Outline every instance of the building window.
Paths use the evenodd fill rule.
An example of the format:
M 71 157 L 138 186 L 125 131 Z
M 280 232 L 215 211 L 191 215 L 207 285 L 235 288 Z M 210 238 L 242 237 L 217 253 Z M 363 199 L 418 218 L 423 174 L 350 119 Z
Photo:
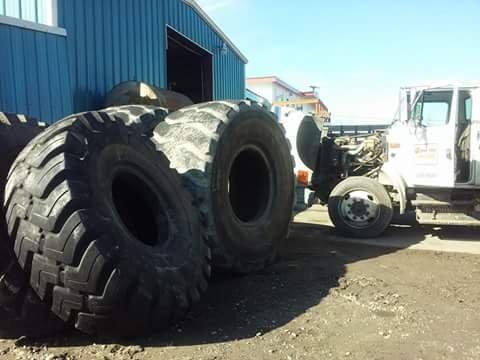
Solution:
M 0 0 L 0 15 L 6 16 L 47 26 L 57 26 L 57 0 Z

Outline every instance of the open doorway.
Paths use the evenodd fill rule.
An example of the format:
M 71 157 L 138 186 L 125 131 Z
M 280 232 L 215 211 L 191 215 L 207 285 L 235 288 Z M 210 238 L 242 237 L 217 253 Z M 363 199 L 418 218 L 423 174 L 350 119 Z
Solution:
M 167 77 L 168 89 L 174 91 L 181 93 L 189 97 L 195 103 L 205 102 L 213 100 L 213 82 L 212 78 L 213 72 L 213 63 L 212 54 L 203 49 L 185 37 L 170 28 L 167 28 L 167 36 L 168 40 L 167 51 Z

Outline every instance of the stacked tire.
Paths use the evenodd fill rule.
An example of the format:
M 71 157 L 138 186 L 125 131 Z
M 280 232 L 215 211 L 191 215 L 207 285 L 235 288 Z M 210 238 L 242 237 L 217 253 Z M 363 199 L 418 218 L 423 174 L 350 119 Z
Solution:
M 13 335 L 46 335 L 66 327 L 75 328 L 87 334 L 129 336 L 160 330 L 181 318 L 207 289 L 212 264 L 215 270 L 245 273 L 259 270 L 273 261 L 287 236 L 294 202 L 294 177 L 289 145 L 280 126 L 273 115 L 257 104 L 243 101 L 227 101 L 194 105 L 170 114 L 158 107 L 129 105 L 72 115 L 45 129 L 30 120 L 26 122 L 33 130 L 19 129 L 12 146 L 1 152 L 13 154 L 1 164 L 6 170 L 0 173 L 0 184 L 4 194 L 5 219 L 0 247 L 0 312 L 0 338 L 5 319 L 18 323 L 19 332 Z
M 170 115 L 156 127 L 153 139 L 159 149 L 167 155 L 172 165 L 182 176 L 184 185 L 193 195 L 207 229 L 208 240 L 213 249 L 213 265 L 216 270 L 234 272 L 243 274 L 258 270 L 273 262 L 279 249 L 287 238 L 294 202 L 294 168 L 290 145 L 286 139 L 285 132 L 274 115 L 258 104 L 245 101 L 226 101 L 201 104 L 184 108 Z
M 63 324 L 48 309 L 29 286 L 26 276 L 18 265 L 13 249 L 13 244 L 7 232 L 7 228 L 4 216 L 0 216 L 0 329 L 0 338 L 27 336 L 40 336 L 63 328 Z M 31 140 L 45 129 L 46 125 L 23 115 L 8 113 L 0 113 L 0 195 L 2 199 L 9 169 L 19 153 Z

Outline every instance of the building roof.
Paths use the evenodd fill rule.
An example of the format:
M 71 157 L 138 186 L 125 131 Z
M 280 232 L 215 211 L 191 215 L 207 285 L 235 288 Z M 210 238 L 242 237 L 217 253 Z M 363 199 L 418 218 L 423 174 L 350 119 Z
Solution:
M 251 77 L 247 78 L 247 82 L 254 83 L 275 83 L 296 94 L 300 96 L 302 96 L 302 92 L 298 90 L 294 87 L 290 85 L 276 76 L 267 76 L 263 77 Z
M 240 58 L 246 65 L 248 63 L 248 59 L 237 47 L 212 19 L 201 7 L 196 0 L 181 0 L 186 4 L 193 8 L 208 24 L 223 40 Z

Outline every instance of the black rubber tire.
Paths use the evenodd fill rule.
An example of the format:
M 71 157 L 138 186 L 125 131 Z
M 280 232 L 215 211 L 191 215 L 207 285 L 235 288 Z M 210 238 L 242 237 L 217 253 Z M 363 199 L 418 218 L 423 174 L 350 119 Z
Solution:
M 208 237 L 213 250 L 213 266 L 215 271 L 231 271 L 242 274 L 258 270 L 273 262 L 282 243 L 286 240 L 293 212 L 295 179 L 291 149 L 284 130 L 273 115 L 258 104 L 245 101 L 218 101 L 191 106 L 171 114 L 155 130 L 154 141 L 170 160 L 172 165 L 183 177 L 185 187 L 193 194 L 208 230 Z
M 329 215 L 331 220 L 335 226 L 337 232 L 344 236 L 356 238 L 375 238 L 381 236 L 390 224 L 393 217 L 393 207 L 391 199 L 384 186 L 378 182 L 372 179 L 364 177 L 350 177 L 338 184 L 334 189 L 330 195 L 328 206 Z M 378 200 L 379 212 L 377 218 L 368 227 L 356 228 L 352 226 L 342 217 L 340 209 L 341 202 L 345 197 L 349 193 L 357 190 L 366 191 L 374 196 Z
M 40 337 L 51 335 L 64 327 L 63 323 L 50 312 L 49 308 L 44 305 L 30 287 L 23 271 L 18 265 L 13 248 L 13 243 L 9 238 L 2 209 L 2 214 L 0 218 L 0 338 L 17 338 L 23 336 Z M 35 119 L 23 115 L 8 113 L 0 113 L 0 198 L 3 199 L 6 180 L 10 167 L 19 153 L 32 139 L 46 128 L 45 124 L 39 122 Z
M 157 125 L 165 119 L 168 114 L 168 110 L 162 107 L 147 105 L 121 105 L 119 106 L 112 106 L 102 110 L 102 111 L 111 116 L 113 116 L 120 120 L 129 127 L 133 128 L 142 134 L 150 136 Z
M 322 133 L 317 124 L 312 116 L 305 116 L 300 125 L 297 134 L 297 150 L 300 158 L 305 165 L 312 171 L 316 171 L 318 158 L 320 157 L 321 145 L 322 137 Z
M 170 168 L 167 158 L 155 148 L 149 138 L 133 127 L 127 125 L 119 118 L 100 111 L 75 115 L 58 122 L 34 140 L 28 150 L 19 157 L 12 167 L 5 192 L 5 200 L 9 233 L 15 240 L 15 251 L 21 267 L 29 274 L 30 285 L 55 314 L 81 331 L 89 334 L 131 336 L 162 329 L 184 314 L 206 288 L 210 272 L 210 251 L 205 243 L 199 218 L 190 196 L 183 188 L 178 174 Z
M 3 214 L 0 219 L 0 338 L 17 338 L 22 336 L 37 337 L 43 337 L 52 335 L 65 329 L 65 323 L 55 316 L 39 298 L 30 286 L 27 276 L 18 264 L 13 248 L 14 244 L 8 235 Z M 3 202 L 3 193 L 9 169 L 16 157 L 35 136 L 45 130 L 46 125 L 32 118 L 17 114 L 5 113 L 0 113 L 0 152 L 3 156 L 0 160 L 0 196 Z M 165 109 L 149 106 L 119 106 L 104 110 L 110 114 L 115 114 L 127 124 L 145 133 L 151 132 L 156 125 L 166 117 Z
M 191 99 L 184 95 L 170 90 L 160 89 L 150 84 L 144 82 L 134 81 L 127 81 L 117 85 L 107 94 L 105 102 L 105 107 L 110 107 L 124 105 L 150 105 L 165 108 L 172 112 L 187 106 L 194 105 Z

